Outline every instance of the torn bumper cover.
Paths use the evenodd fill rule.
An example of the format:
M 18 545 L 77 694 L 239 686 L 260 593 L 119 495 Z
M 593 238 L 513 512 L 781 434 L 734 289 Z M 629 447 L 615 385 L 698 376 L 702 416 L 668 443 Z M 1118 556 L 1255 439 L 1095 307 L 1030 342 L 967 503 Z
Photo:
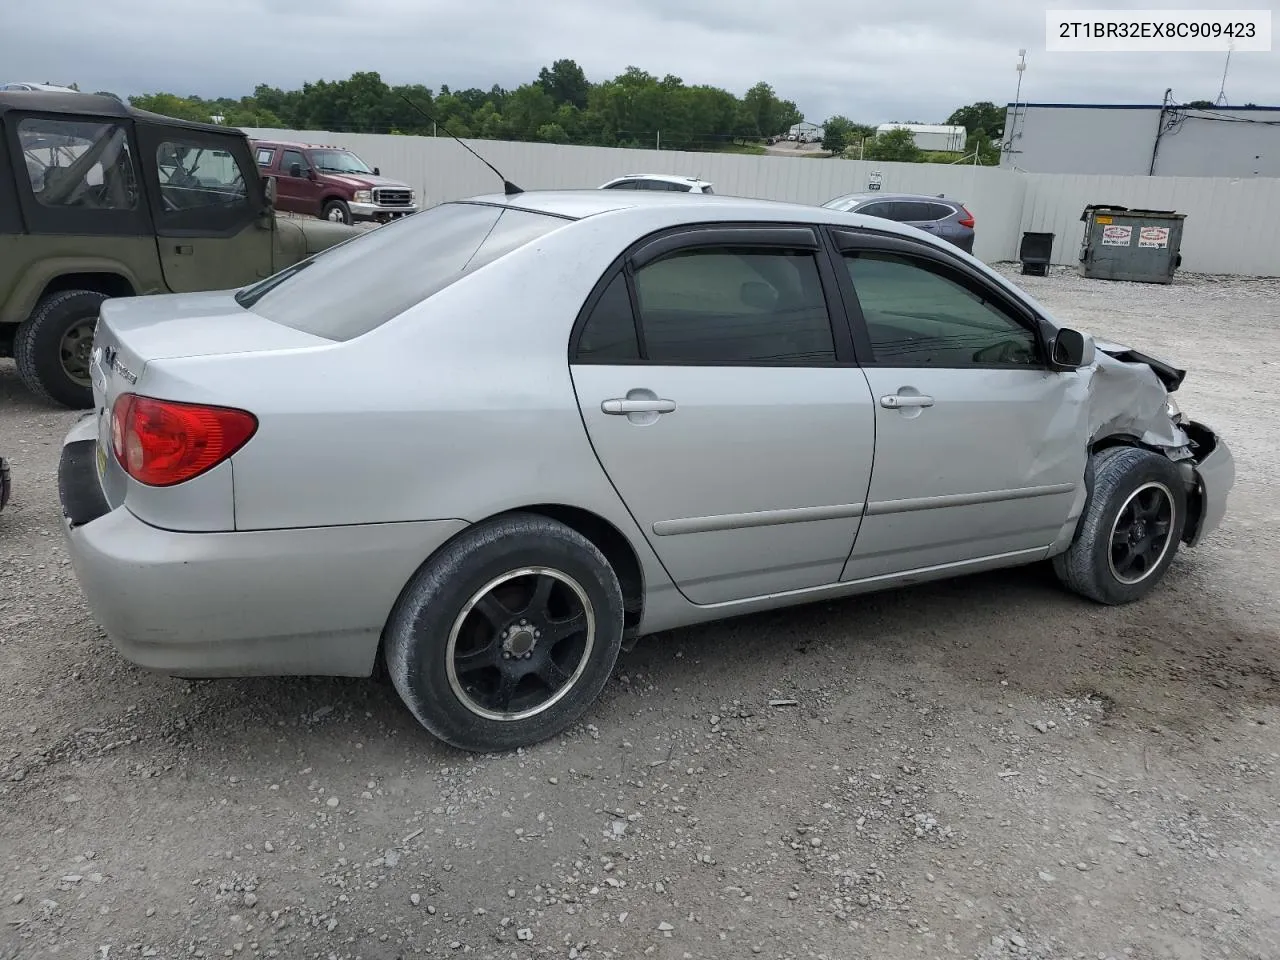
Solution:
M 1225 514 L 1227 498 L 1235 479 L 1234 459 L 1227 445 L 1207 425 L 1185 418 L 1169 397 L 1182 384 L 1187 372 L 1125 346 L 1096 340 L 1096 364 L 1087 385 L 1090 443 L 1121 436 L 1162 452 L 1179 466 L 1187 486 L 1190 513 L 1183 540 L 1193 547 L 1220 524 Z

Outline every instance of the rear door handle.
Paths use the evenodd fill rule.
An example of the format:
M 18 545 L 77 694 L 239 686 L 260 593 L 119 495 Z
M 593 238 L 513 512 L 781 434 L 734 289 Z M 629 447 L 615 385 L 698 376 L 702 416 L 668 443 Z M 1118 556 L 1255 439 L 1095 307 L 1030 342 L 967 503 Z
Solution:
M 889 409 L 922 408 L 933 406 L 934 402 L 933 397 L 921 395 L 899 395 L 884 395 L 880 399 L 881 406 Z
M 676 402 L 666 399 L 607 399 L 600 404 L 602 412 L 609 415 L 625 415 L 637 413 L 668 413 L 676 411 Z

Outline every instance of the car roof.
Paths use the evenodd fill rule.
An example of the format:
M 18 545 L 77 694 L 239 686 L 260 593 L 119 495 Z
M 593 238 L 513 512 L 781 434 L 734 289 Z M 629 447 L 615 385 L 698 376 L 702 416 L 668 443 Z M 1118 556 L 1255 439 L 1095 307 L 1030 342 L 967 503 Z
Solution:
M 680 183 L 708 183 L 700 178 L 680 175 L 653 173 L 636 173 L 612 178 L 607 182 L 611 183 L 631 179 L 644 179 Z
M 177 119 L 138 109 L 112 96 L 76 92 L 40 91 L 0 91 L 0 116 L 12 111 L 27 111 L 45 114 L 60 114 L 79 117 L 101 117 L 139 121 L 227 135 L 243 135 L 239 128 Z
M 334 145 L 311 143 L 307 142 L 278 140 L 262 138 L 252 138 L 251 142 L 256 145 L 289 148 L 319 149 L 351 151 L 347 148 Z
M 826 202 L 830 203 L 838 201 L 854 201 L 861 202 L 874 199 L 881 200 L 909 200 L 941 202 L 958 205 L 962 202 L 953 197 L 934 195 L 910 193 L 897 193 L 874 191 L 864 191 L 837 196 Z

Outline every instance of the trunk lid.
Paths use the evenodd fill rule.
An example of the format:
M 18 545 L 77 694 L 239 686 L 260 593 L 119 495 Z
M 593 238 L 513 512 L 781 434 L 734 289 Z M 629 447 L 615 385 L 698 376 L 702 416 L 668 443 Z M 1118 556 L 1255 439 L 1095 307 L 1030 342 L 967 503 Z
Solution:
M 333 345 L 331 341 L 278 324 L 238 306 L 231 291 L 173 295 L 157 295 L 107 300 L 102 306 L 96 329 L 90 368 L 98 435 L 97 470 L 108 502 L 113 509 L 124 501 L 128 477 L 112 455 L 111 410 L 120 395 L 129 391 L 147 395 L 147 368 L 151 362 L 167 359 L 286 350 Z M 180 395 L 161 399 L 184 400 Z

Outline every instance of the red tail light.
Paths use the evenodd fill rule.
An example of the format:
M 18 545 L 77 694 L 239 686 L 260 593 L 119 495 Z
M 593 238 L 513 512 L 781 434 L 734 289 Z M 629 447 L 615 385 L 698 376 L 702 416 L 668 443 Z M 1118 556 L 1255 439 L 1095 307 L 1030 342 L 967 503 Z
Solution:
M 958 222 L 963 227 L 971 229 L 975 227 L 975 220 L 973 214 L 969 211 L 962 204 L 961 209 L 964 215 Z
M 112 411 L 112 444 L 115 457 L 129 476 L 141 483 L 151 486 L 171 486 L 193 479 L 229 458 L 253 436 L 258 426 L 257 418 L 246 410 L 162 400 L 125 393 L 115 401 Z

